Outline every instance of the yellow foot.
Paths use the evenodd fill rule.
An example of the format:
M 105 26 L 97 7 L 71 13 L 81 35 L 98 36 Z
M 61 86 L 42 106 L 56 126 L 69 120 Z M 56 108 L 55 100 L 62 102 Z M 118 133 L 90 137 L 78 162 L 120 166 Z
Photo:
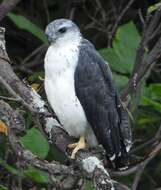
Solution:
M 72 143 L 74 144 L 69 144 L 67 147 L 70 149 L 74 149 L 77 145 L 79 143 Z
M 78 142 L 78 143 L 69 144 L 68 147 L 69 149 L 73 149 L 71 156 L 71 159 L 75 159 L 75 156 L 77 152 L 81 149 L 85 149 L 86 148 L 85 137 L 83 136 L 81 136 Z

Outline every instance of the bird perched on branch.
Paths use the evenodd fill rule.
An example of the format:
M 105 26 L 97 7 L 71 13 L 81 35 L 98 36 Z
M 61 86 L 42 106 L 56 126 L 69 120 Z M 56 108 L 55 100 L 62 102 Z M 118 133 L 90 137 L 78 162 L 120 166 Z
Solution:
M 50 23 L 46 28 L 45 32 L 48 38 L 50 44 L 45 57 L 45 89 L 49 103 L 53 109 L 62 125 L 62 126 L 68 133 L 70 135 L 79 139 L 78 143 L 71 144 L 67 147 L 74 149 L 70 158 L 75 158 L 75 155 L 79 149 L 84 149 L 87 143 L 89 146 L 94 147 L 100 144 L 104 147 L 108 159 L 115 164 L 116 167 L 120 167 L 120 165 L 125 165 L 127 158 L 127 153 L 131 146 L 131 133 L 126 112 L 123 109 L 112 79 L 112 75 L 109 66 L 99 54 L 91 43 L 82 36 L 78 27 L 71 20 L 65 19 L 59 19 Z

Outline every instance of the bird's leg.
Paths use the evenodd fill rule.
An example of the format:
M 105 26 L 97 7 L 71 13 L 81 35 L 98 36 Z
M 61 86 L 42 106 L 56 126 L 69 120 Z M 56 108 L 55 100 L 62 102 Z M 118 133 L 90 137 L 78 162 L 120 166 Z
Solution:
M 69 144 L 67 147 L 70 149 L 74 149 L 77 145 L 79 143 L 71 143 L 73 144 Z
M 81 136 L 78 142 L 79 143 L 70 144 L 69 143 L 68 148 L 73 149 L 71 156 L 71 159 L 75 159 L 75 156 L 77 152 L 81 149 L 85 149 L 86 148 L 85 137 L 83 136 Z

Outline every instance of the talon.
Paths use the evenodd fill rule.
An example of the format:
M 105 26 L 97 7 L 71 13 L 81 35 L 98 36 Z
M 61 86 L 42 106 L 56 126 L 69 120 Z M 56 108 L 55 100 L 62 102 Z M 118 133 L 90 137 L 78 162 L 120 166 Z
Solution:
M 75 159 L 75 156 L 77 152 L 81 149 L 85 149 L 86 148 L 85 137 L 83 136 L 81 136 L 78 142 L 78 143 L 69 144 L 68 147 L 68 148 L 73 149 L 74 148 L 74 150 L 73 150 L 71 155 L 71 159 Z
M 74 144 L 69 144 L 67 147 L 70 149 L 74 149 L 77 145 L 79 143 L 72 143 Z

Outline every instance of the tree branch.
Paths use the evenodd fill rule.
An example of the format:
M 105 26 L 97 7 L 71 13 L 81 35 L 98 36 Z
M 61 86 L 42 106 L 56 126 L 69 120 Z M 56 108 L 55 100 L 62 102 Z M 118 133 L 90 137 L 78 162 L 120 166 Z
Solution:
M 132 186 L 132 190 L 137 190 L 137 187 L 140 180 L 142 174 L 147 164 L 160 152 L 161 148 L 161 141 L 158 145 L 157 143 L 157 146 L 155 146 L 153 151 L 152 151 L 147 159 L 138 165 L 137 169 L 138 167 L 138 169 L 135 175 L 134 181 Z
M 4 101 L 0 101 L 0 120 L 1 120 L 6 123 L 6 124 L 8 127 L 8 138 L 9 142 L 17 157 L 17 158 L 21 158 L 18 160 L 25 161 L 25 163 L 29 164 L 42 170 L 48 172 L 49 175 L 52 175 L 52 180 L 54 177 L 54 182 L 57 183 L 58 183 L 58 179 L 56 179 L 57 174 L 58 175 L 65 176 L 69 176 L 76 177 L 77 175 L 76 171 L 74 171 L 72 167 L 66 166 L 59 163 L 55 161 L 52 161 L 52 163 L 49 163 L 49 162 L 45 160 L 41 160 L 36 156 L 29 151 L 30 150 L 25 150 L 21 144 L 19 142 L 17 138 L 21 133 L 25 131 L 25 125 L 23 120 L 21 116 L 6 103 Z
M 148 47 L 149 43 L 154 32 L 155 32 L 156 35 L 152 37 L 154 38 L 159 34 L 155 31 L 159 31 L 157 30 L 158 26 L 160 28 L 161 8 L 159 7 L 156 11 L 155 15 L 154 16 L 150 15 L 147 15 L 146 21 L 144 25 L 144 28 L 142 38 L 140 44 L 140 46 L 137 51 L 135 63 L 132 73 L 127 85 L 123 90 L 121 94 L 121 97 L 123 101 L 126 100 L 127 96 L 127 95 L 131 94 L 131 95 L 135 92 L 136 92 L 137 87 L 143 80 L 147 74 L 158 61 L 160 60 L 161 56 L 161 50 L 160 52 L 161 46 L 161 38 L 160 34 L 159 37 L 153 47 L 150 51 L 149 50 Z M 149 51 L 148 53 L 148 56 L 146 51 Z
M 0 21 L 6 16 L 8 12 L 12 10 L 20 1 L 21 0 L 3 0 L 3 1 L 0 5 Z
M 111 41 L 113 37 L 120 22 L 123 17 L 128 10 L 131 6 L 133 4 L 134 0 L 130 0 L 122 11 L 117 18 L 114 24 L 110 33 L 109 32 L 108 46 L 109 47 L 111 47 Z

